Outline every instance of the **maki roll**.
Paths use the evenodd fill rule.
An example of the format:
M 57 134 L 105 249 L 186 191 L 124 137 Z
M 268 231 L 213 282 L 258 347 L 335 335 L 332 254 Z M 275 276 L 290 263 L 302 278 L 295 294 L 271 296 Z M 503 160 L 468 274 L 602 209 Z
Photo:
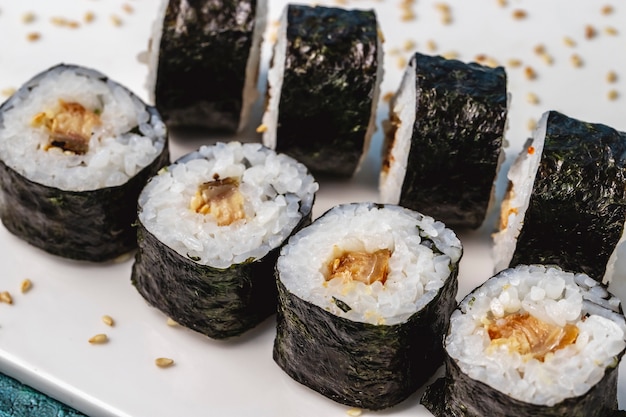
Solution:
M 149 47 L 149 74 L 147 87 L 152 99 L 168 126 L 198 127 L 231 132 L 242 130 L 247 124 L 252 106 L 258 97 L 257 84 L 260 60 L 262 35 L 266 27 L 267 0 L 248 0 L 200 1 L 162 0 Z
M 79 260 L 104 261 L 117 257 L 137 247 L 135 227 L 137 198 L 146 181 L 170 161 L 166 128 L 155 108 L 148 106 L 130 91 L 97 71 L 79 66 L 61 64 L 35 76 L 0 106 L 0 216 L 5 227 L 12 233 L 33 245 L 55 255 Z
M 349 177 L 357 171 L 368 149 L 375 127 L 376 110 L 382 78 L 383 58 L 381 34 L 374 11 L 357 10 L 299 5 L 287 5 L 282 16 L 268 76 L 268 95 L 265 113 L 263 117 L 263 143 L 267 146 L 290 155 L 302 162 L 315 174 Z
M 617 415 L 617 391 L 618 367 L 626 346 L 625 338 L 626 324 L 618 299 L 610 294 L 603 285 L 584 274 L 567 272 L 557 267 L 537 265 L 520 265 L 500 272 L 464 298 L 452 315 L 449 328 L 445 341 L 447 375 L 428 387 L 422 402 L 436 417 L 459 416 L 471 417 L 540 416 L 603 417 Z
M 292 233 L 310 222 L 311 211 L 318 185 L 303 165 L 283 154 L 277 154 L 259 144 L 244 144 L 233 142 L 205 146 L 183 157 L 151 179 L 140 195 L 138 209 L 138 249 L 132 272 L 132 282 L 147 302 L 180 324 L 215 339 L 221 339 L 240 335 L 276 311 L 276 287 L 274 279 L 274 268 L 279 248 Z
M 472 63 L 415 53 L 406 70 L 399 88 L 390 103 L 390 123 L 386 132 L 379 186 L 380 198 L 383 203 L 399 204 L 437 218 L 448 226 L 475 229 L 481 226 L 493 199 L 494 183 L 501 162 L 504 158 L 503 145 L 508 103 L 506 73 L 502 67 L 492 68 Z
M 456 303 L 458 265 L 462 254 L 461 242 L 442 222 L 398 206 L 360 203 L 336 206 L 292 237 L 283 249 L 277 263 L 279 302 L 273 356 L 276 363 L 294 380 L 337 402 L 356 407 L 377 410 L 393 406 L 406 398 L 425 382 L 442 363 L 443 353 L 441 341 Z
M 544 113 L 532 138 L 524 147 L 508 172 L 509 186 L 502 205 L 499 231 L 494 234 L 494 255 L 497 271 L 520 264 L 556 264 L 565 269 L 580 271 L 599 281 L 611 274 L 615 259 L 615 249 L 622 236 L 626 217 L 626 135 L 605 125 L 589 123 L 574 119 L 554 111 Z

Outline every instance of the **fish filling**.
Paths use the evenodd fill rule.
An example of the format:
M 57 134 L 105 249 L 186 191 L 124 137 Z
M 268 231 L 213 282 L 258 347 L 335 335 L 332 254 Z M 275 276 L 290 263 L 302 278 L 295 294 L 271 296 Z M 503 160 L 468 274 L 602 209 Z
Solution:
M 211 215 L 215 218 L 219 226 L 226 226 L 238 221 L 246 218 L 244 207 L 244 198 L 239 189 L 239 180 L 232 178 L 221 179 L 217 178 L 214 181 L 206 182 L 200 185 L 191 200 L 190 205 L 190 209 L 200 214 Z
M 361 251 L 347 251 L 334 258 L 328 265 L 329 272 L 326 278 L 327 281 L 338 278 L 346 282 L 353 281 L 359 281 L 369 285 L 378 281 L 384 284 L 387 278 L 389 271 L 389 259 L 391 256 L 391 251 L 387 249 L 383 249 L 372 253 Z

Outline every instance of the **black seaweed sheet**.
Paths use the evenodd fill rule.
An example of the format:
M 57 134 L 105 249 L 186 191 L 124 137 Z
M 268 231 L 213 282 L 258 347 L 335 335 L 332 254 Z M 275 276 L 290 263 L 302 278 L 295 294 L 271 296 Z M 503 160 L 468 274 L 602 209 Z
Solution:
M 139 222 L 138 231 L 138 249 L 132 271 L 131 281 L 138 291 L 150 304 L 180 324 L 215 339 L 224 339 L 238 336 L 257 325 L 276 311 L 276 286 L 274 276 L 274 269 L 280 247 L 274 249 L 260 259 L 252 260 L 223 269 L 216 268 L 200 264 L 190 258 L 181 255 L 160 241 Z M 311 213 L 305 213 L 293 233 L 311 222 Z
M 278 293 L 277 335 L 274 342 L 273 357 L 276 363 L 290 376 L 298 382 L 337 402 L 355 407 L 376 410 L 387 408 L 399 403 L 416 391 L 441 366 L 443 359 L 442 339 L 449 322 L 449 318 L 456 305 L 458 265 L 452 265 L 450 274 L 445 283 L 432 300 L 421 310 L 413 314 L 406 322 L 393 325 L 377 325 L 352 321 L 335 315 L 289 292 L 281 282 L 277 271 Z
M 191 0 L 187 1 L 171 0 L 168 4 L 163 23 L 160 45 L 151 45 L 159 50 L 155 93 L 155 103 L 168 126 L 199 127 L 235 132 L 239 126 L 246 75 L 246 67 L 252 44 L 257 4 L 257 0 L 239 0 L 235 1 L 221 0 Z
M 449 227 L 478 228 L 484 221 L 491 197 L 499 163 L 507 114 L 506 73 L 502 67 L 491 68 L 474 63 L 467 64 L 460 61 L 416 53 L 410 62 L 416 74 L 416 116 L 406 170 L 401 192 L 400 205 L 419 211 L 445 223 Z
M 551 110 L 548 116 L 544 148 L 528 207 L 510 266 L 535 263 L 559 265 L 563 269 L 581 271 L 602 282 L 607 263 L 623 232 L 626 213 L 626 134 L 604 125 L 582 122 Z
M 168 142 L 166 136 L 163 150 L 151 163 L 122 185 L 80 192 L 63 190 L 31 181 L 0 161 L 0 185 L 3 195 L 0 205 L 0 215 L 2 222 L 9 231 L 27 242 L 52 254 L 72 259 L 98 262 L 111 260 L 136 248 L 136 231 L 133 225 L 136 219 L 136 201 L 147 180 L 161 168 L 169 163 L 169 153 Z M 48 70 L 33 78 L 23 88 L 30 88 L 49 71 L 59 67 L 76 68 L 96 76 L 98 72 L 69 65 L 59 65 Z M 0 124 L 2 120 L 2 112 L 13 104 L 9 98 L 0 108 Z M 155 108 L 146 105 L 146 110 L 153 116 L 159 116 Z M 102 81 L 108 79 L 100 74 Z
M 306 165 L 313 174 L 346 177 L 353 175 L 364 152 L 366 132 L 372 115 L 373 97 L 377 83 L 378 59 L 378 30 L 376 16 L 373 11 L 368 11 L 298 5 L 287 5 L 287 34 L 286 61 L 278 111 L 278 123 L 276 135 L 276 151 L 288 154 Z

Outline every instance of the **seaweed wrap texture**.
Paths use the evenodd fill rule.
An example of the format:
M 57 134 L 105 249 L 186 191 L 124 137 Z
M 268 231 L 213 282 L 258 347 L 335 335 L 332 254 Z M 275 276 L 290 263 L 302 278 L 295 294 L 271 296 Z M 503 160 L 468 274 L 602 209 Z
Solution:
M 564 269 L 580 271 L 599 281 L 611 275 L 616 257 L 616 248 L 622 237 L 626 218 L 626 134 L 604 125 L 584 122 L 553 111 L 544 113 L 531 140 L 527 142 L 508 172 L 509 186 L 501 208 L 500 229 L 494 236 L 494 253 L 496 272 L 510 266 L 534 263 L 558 265 Z
M 290 157 L 275 152 L 258 144 L 232 142 L 205 146 L 183 157 L 151 179 L 139 197 L 138 249 L 132 272 L 132 283 L 147 302 L 180 324 L 215 339 L 222 339 L 240 335 L 258 324 L 276 311 L 276 289 L 274 269 L 280 246 L 293 233 L 311 221 L 311 211 L 318 185 L 304 166 Z
M 25 241 L 54 255 L 85 261 L 108 261 L 136 248 L 136 204 L 139 193 L 148 179 L 169 162 L 167 131 L 156 109 L 143 103 L 136 95 L 98 71 L 78 66 L 61 64 L 36 75 L 0 106 L 0 217 L 8 230 Z
M 149 73 L 147 88 L 155 105 L 159 110 L 168 126 L 199 127 L 219 131 L 233 132 L 242 130 L 248 124 L 251 109 L 258 96 L 257 83 L 260 61 L 262 36 L 266 26 L 267 0 L 192 0 L 188 1 L 174 0 L 163 0 L 154 26 L 149 51 Z
M 508 416 L 531 417 L 542 416 L 601 417 L 624 415 L 617 408 L 618 367 L 626 346 L 624 338 L 626 326 L 619 299 L 608 292 L 606 287 L 584 274 L 567 272 L 555 266 L 519 265 L 500 272 L 464 298 L 452 315 L 449 330 L 444 342 L 446 353 L 446 375 L 428 387 L 421 401 L 436 417 L 503 417 Z
M 367 152 L 375 127 L 376 110 L 383 73 L 383 57 L 381 34 L 374 10 L 351 10 L 290 4 L 284 9 L 268 76 L 268 94 L 265 113 L 263 117 L 263 143 L 267 146 L 290 155 L 302 162 L 315 174 L 344 177 L 350 177 L 358 170 Z
M 494 183 L 504 155 L 503 147 L 508 107 L 507 82 L 505 70 L 501 67 L 493 68 L 474 63 L 465 63 L 457 60 L 415 53 L 407 67 L 399 88 L 390 103 L 390 113 L 383 150 L 383 160 L 379 182 L 380 202 L 401 205 L 434 217 L 451 227 L 476 229 L 482 225 L 493 201 Z
M 279 302 L 273 356 L 276 363 L 294 380 L 337 402 L 355 407 L 377 410 L 393 406 L 404 400 L 426 381 L 443 362 L 442 341 L 450 315 L 456 304 L 458 264 L 462 255 L 461 243 L 453 232 L 431 218 L 398 206 L 359 203 L 336 206 L 292 237 L 283 249 L 277 263 Z

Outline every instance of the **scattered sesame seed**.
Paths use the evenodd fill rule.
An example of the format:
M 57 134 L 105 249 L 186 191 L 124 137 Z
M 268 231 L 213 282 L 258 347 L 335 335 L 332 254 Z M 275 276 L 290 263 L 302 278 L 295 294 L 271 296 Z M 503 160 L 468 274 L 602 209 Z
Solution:
M 527 126 L 528 130 L 533 131 L 537 127 L 537 123 L 535 119 L 529 119 L 527 122 Z
M 396 55 L 400 55 L 401 54 L 401 50 L 399 48 L 395 47 L 392 47 L 387 53 L 387 54 L 392 56 Z
M 91 344 L 103 344 L 108 342 L 108 338 L 106 334 L 97 334 L 89 339 L 88 342 Z
M 535 46 L 534 49 L 535 54 L 541 55 L 545 53 L 546 53 L 546 49 L 544 45 L 543 44 L 539 44 Z
M 437 49 L 437 45 L 435 41 L 431 39 L 429 39 L 426 43 L 426 47 L 429 52 L 435 52 Z
M 613 89 L 607 93 L 607 98 L 612 101 L 613 101 L 619 98 L 619 94 L 617 90 Z
M 541 55 L 541 59 L 548 65 L 552 65 L 554 62 L 554 60 L 552 56 L 546 53 L 542 54 Z
M 535 93 L 529 92 L 526 97 L 528 102 L 531 104 L 535 105 L 539 104 L 540 101 L 538 96 Z
M 441 20 L 442 24 L 447 25 L 452 23 L 451 9 L 449 5 L 446 3 L 435 3 L 435 8 L 440 12 L 441 16 Z
M 406 22 L 409 21 L 415 20 L 415 16 L 416 17 L 414 13 L 411 9 L 405 9 L 403 8 L 401 16 L 401 20 Z
M 591 25 L 586 25 L 585 28 L 585 38 L 587 39 L 591 39 L 597 36 L 597 32 L 595 28 Z
M 497 4 L 501 7 L 506 7 L 508 5 L 507 0 L 497 0 Z
M 29 291 L 32 287 L 32 283 L 30 279 L 25 279 L 21 282 L 20 287 L 20 291 L 23 293 L 25 293 Z
M 130 14 L 132 14 L 134 11 L 134 9 L 130 4 L 126 3 L 122 5 L 122 10 L 127 13 Z
M 12 87 L 7 87 L 9 88 L 5 88 L 0 91 L 0 94 L 6 97 L 13 95 L 16 91 L 16 89 Z
M 409 52 L 413 51 L 416 47 L 417 46 L 415 42 L 413 40 L 409 39 L 406 39 L 404 43 L 402 49 L 407 52 Z
M 351 417 L 358 417 L 362 415 L 362 410 L 358 408 L 351 408 L 346 411 L 346 414 Z
M 604 15 L 608 15 L 613 13 L 614 11 L 614 9 L 612 5 L 608 5 L 608 4 L 601 8 L 601 13 Z
M 26 37 L 29 42 L 34 42 L 40 39 L 41 38 L 41 34 L 38 32 L 29 32 Z
M 267 131 L 268 130 L 268 126 L 264 124 L 260 124 L 256 129 L 256 133 L 263 133 Z
M 170 318 L 168 318 L 166 322 L 168 326 L 178 326 L 178 323 L 174 320 Z
M 512 16 L 515 20 L 521 20 L 527 18 L 527 13 L 525 10 L 519 9 L 517 9 L 513 11 Z
M 460 56 L 459 55 L 456 51 L 448 51 L 446 52 L 445 52 L 441 55 L 446 59 L 456 59 Z
M 108 326 L 112 327 L 116 324 L 115 323 L 112 317 L 108 315 L 103 315 L 102 318 L 103 323 L 107 325 Z
M 489 67 L 494 68 L 498 67 L 500 65 L 498 61 L 494 58 L 489 56 L 485 62 L 485 65 Z
M 487 56 L 488 55 L 480 53 L 482 54 L 477 54 L 474 58 L 474 60 L 480 63 L 485 62 L 487 60 Z
M 390 102 L 394 95 L 394 93 L 392 92 L 386 92 L 382 97 L 382 101 L 387 103 Z
M 385 38 L 381 28 L 379 27 L 378 26 L 377 31 L 378 39 L 379 37 L 381 43 L 385 43 Z
M 616 82 L 618 77 L 616 72 L 611 70 L 606 75 L 606 81 L 609 83 L 614 83 Z
M 4 292 L 0 292 L 0 303 L 2 303 L 13 304 L 13 300 L 11 294 L 7 291 L 2 291 Z
M 166 368 L 171 366 L 174 364 L 174 360 L 169 358 L 162 357 L 155 359 L 155 365 L 161 368 Z
M 518 68 L 522 66 L 522 62 L 520 59 L 514 58 L 512 58 L 507 61 L 507 66 L 511 67 L 512 68 Z
M 618 35 L 618 31 L 615 27 L 611 26 L 608 26 L 604 28 L 605 33 L 609 35 L 614 36 Z
M 121 18 L 117 15 L 116 14 L 112 14 L 110 17 L 110 20 L 113 25 L 118 27 L 121 26 L 122 26 L 123 22 Z
M 535 70 L 531 67 L 530 66 L 526 66 L 524 69 L 524 74 L 527 80 L 533 80 L 537 78 L 537 74 Z
M 581 57 L 577 54 L 572 54 L 570 58 L 570 60 L 571 64 L 575 67 L 581 67 L 583 66 L 583 62 Z
M 84 14 L 83 19 L 85 23 L 90 23 L 94 21 L 95 19 L 95 15 L 93 12 L 89 11 Z
M 398 69 L 403 69 L 406 67 L 407 63 L 407 61 L 405 57 L 399 56 L 396 60 L 396 65 Z
M 566 36 L 563 38 L 563 42 L 566 46 L 571 47 L 575 47 L 576 45 L 576 41 L 572 38 L 568 36 Z
M 24 24 L 28 24 L 34 22 L 36 19 L 36 15 L 32 12 L 27 12 L 22 15 L 22 21 Z

